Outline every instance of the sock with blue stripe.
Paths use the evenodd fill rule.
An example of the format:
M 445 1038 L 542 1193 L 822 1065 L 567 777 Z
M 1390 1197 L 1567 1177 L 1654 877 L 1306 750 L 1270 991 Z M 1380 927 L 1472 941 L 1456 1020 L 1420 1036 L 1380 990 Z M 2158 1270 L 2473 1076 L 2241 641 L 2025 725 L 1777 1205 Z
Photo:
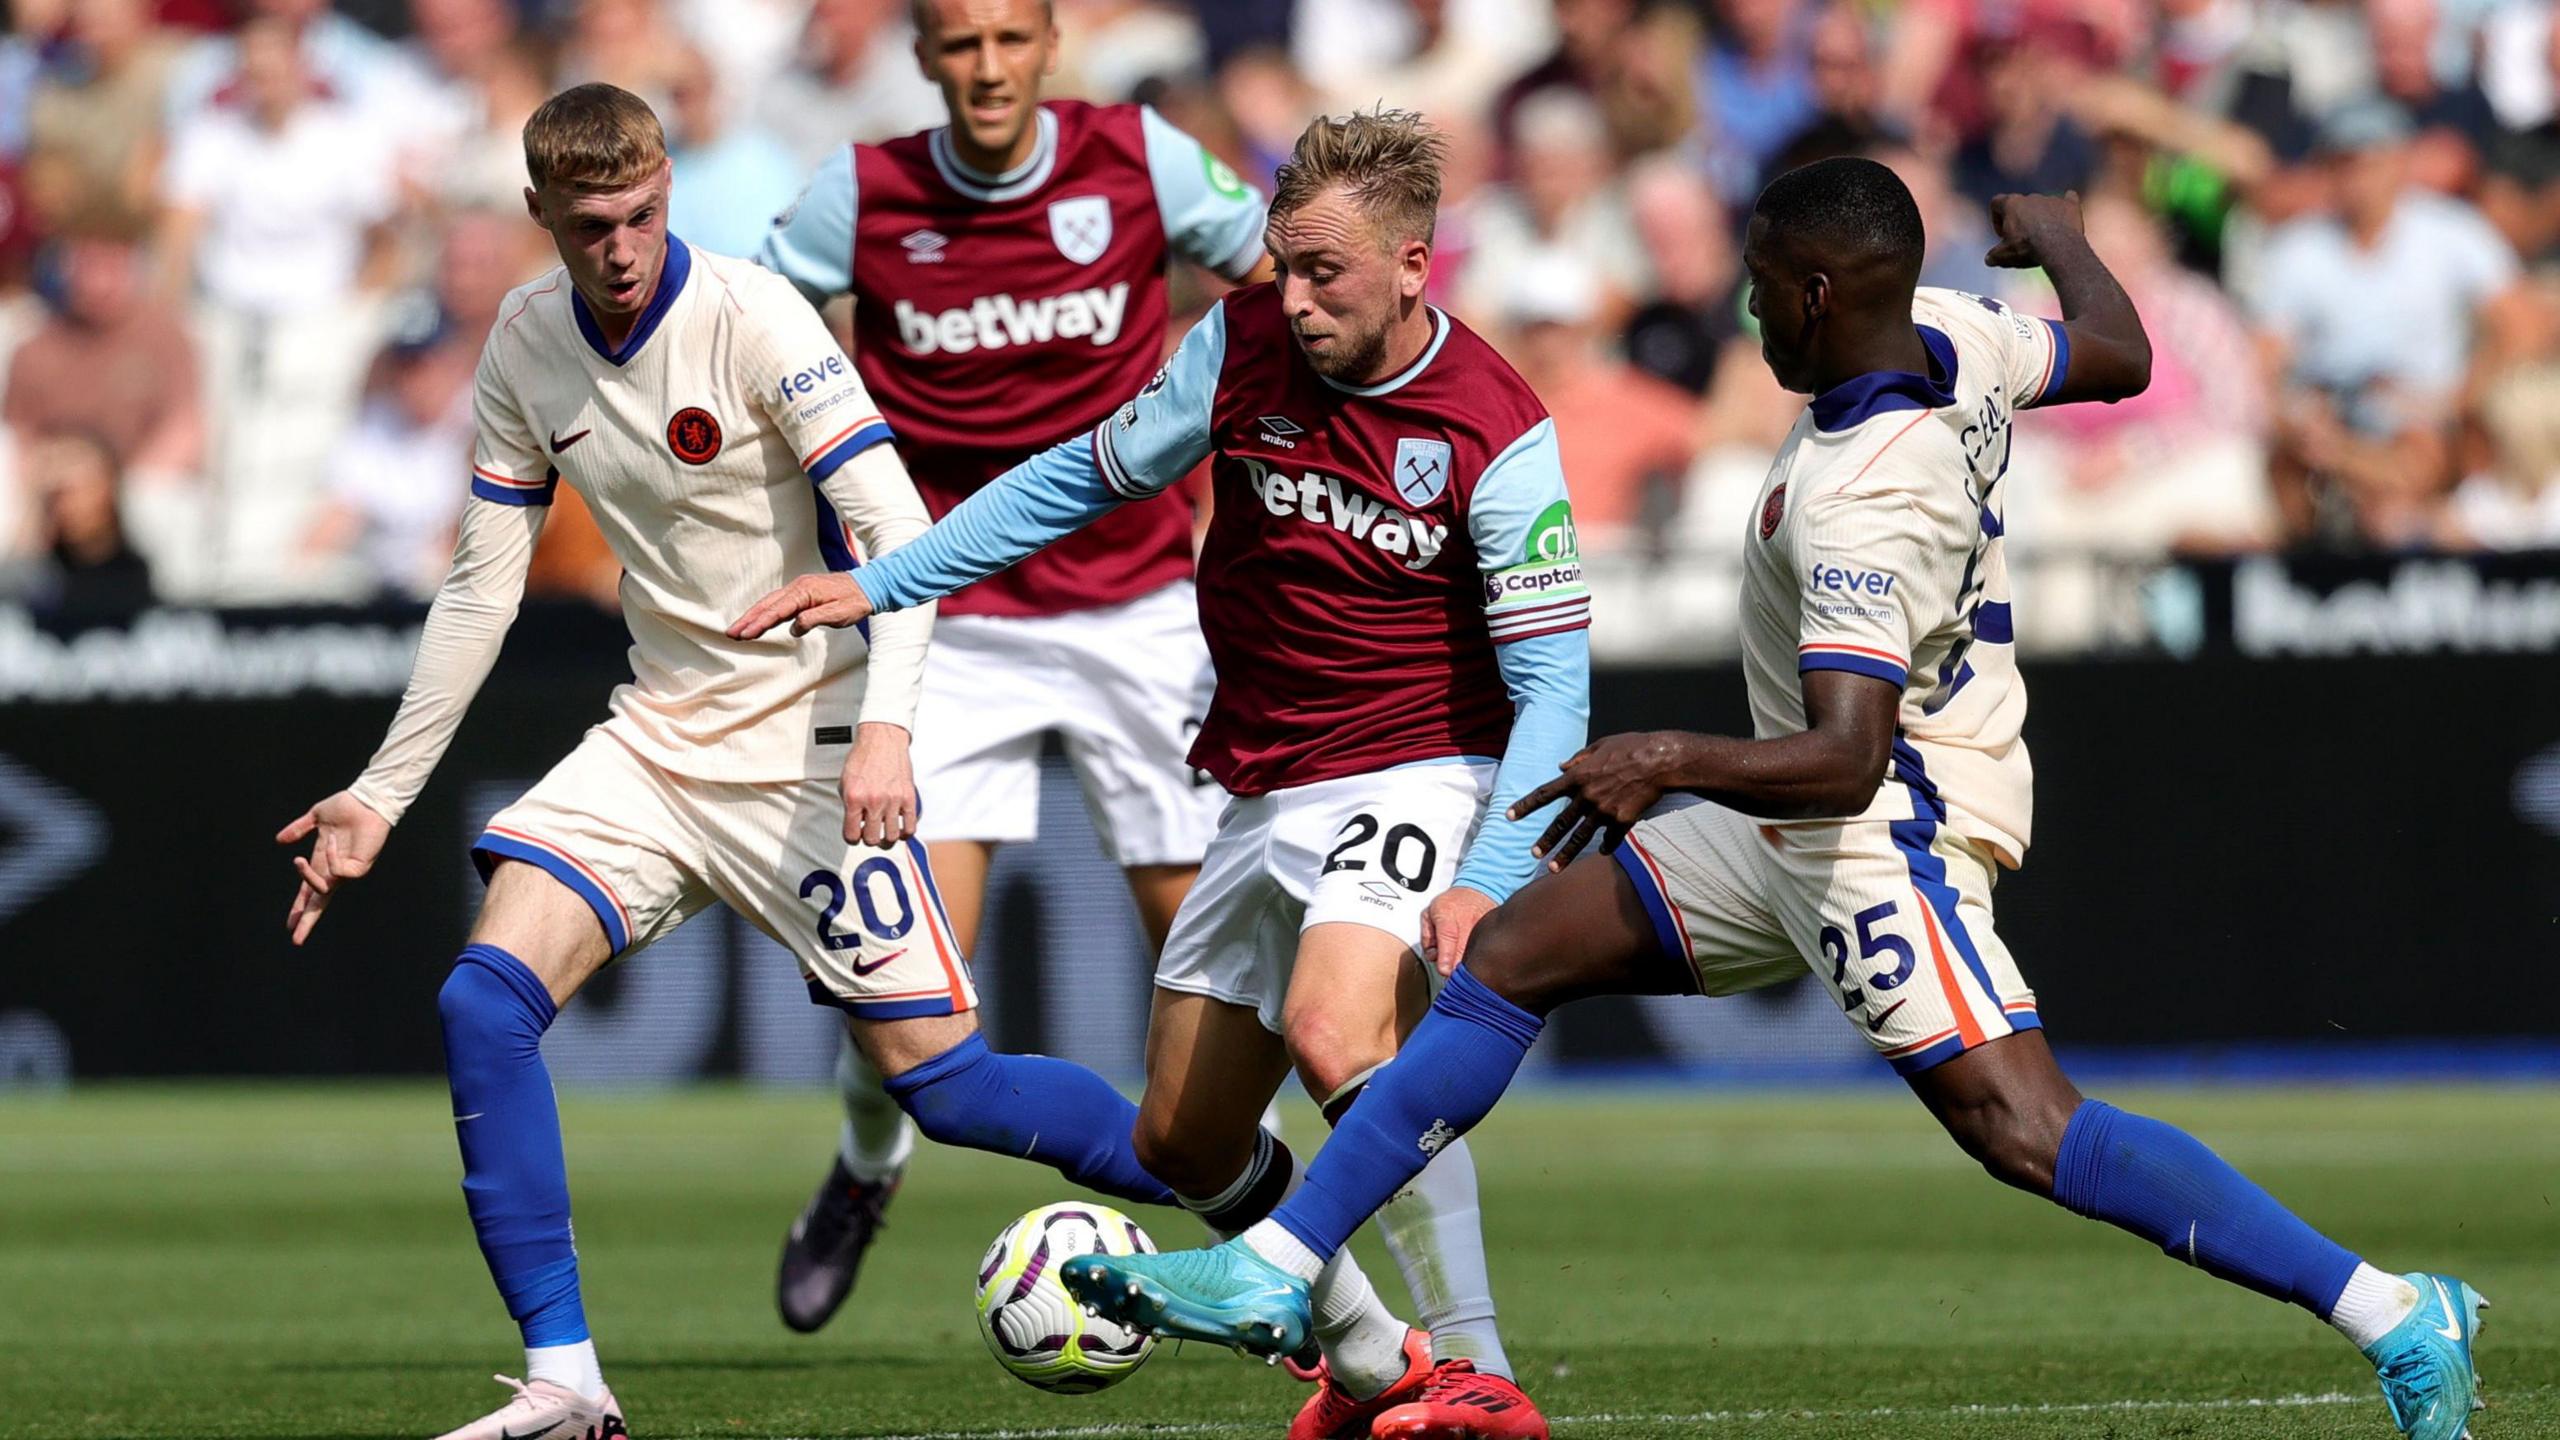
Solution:
M 475 944 L 464 949 L 438 997 L 466 1202 L 489 1271 L 528 1348 L 528 1379 L 547 1379 L 592 1397 L 603 1387 L 582 1302 L 557 1104 L 538 1044 L 557 1011 L 542 982 L 520 960 L 499 947 Z
M 2089 1099 L 2076 1110 L 2065 1132 L 2055 1164 L 2053 1199 L 2075 1213 L 2104 1221 L 2156 1243 L 2168 1254 L 2235 1283 L 2329 1319 L 2361 1264 L 2358 1258 L 2316 1231 L 2192 1136 L 2167 1124 Z
M 1417 1176 L 1433 1157 L 1483 1119 L 1501 1098 L 1543 1028 L 1543 1019 L 1507 1001 L 1476 979 L 1462 964 L 1394 1059 L 1375 1073 L 1311 1163 L 1303 1186 L 1266 1220 L 1245 1233 L 1245 1242 L 1271 1262 L 1311 1280 L 1325 1259 L 1341 1249 L 1356 1229 Z
M 1132 1144 L 1137 1107 L 1092 1070 L 1054 1057 L 994 1053 L 978 1033 L 947 1051 L 886 1082 L 885 1088 L 928 1138 L 941 1143 L 1033 1160 L 1052 1167 L 1074 1182 L 1124 1201 L 1165 1205 L 1177 1203 L 1173 1193 L 1140 1166 Z

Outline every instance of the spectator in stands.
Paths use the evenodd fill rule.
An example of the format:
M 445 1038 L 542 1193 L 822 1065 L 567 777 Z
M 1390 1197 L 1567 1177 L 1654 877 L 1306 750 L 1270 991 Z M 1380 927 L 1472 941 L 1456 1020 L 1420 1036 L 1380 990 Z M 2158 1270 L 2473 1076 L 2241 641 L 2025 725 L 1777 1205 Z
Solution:
M 1516 113 L 1514 180 L 1485 190 L 1470 209 L 1470 252 L 1459 290 L 1462 314 L 1502 316 L 1524 270 L 1540 252 L 1561 250 L 1597 277 L 1603 321 L 1614 325 L 1628 313 L 1633 297 L 1651 288 L 1647 263 L 1634 235 L 1623 186 L 1615 173 L 1605 124 L 1596 103 L 1577 90 L 1557 88 L 1529 97 Z
M 1600 280 L 1588 264 L 1567 252 L 1548 251 L 1519 268 L 1500 314 L 1511 339 L 1505 350 L 1553 416 L 1565 471 L 1571 478 L 1577 532 L 1586 550 L 1603 551 L 1657 547 L 1647 541 L 1679 505 L 1679 486 L 1696 455 L 1697 405 L 1688 393 L 1612 358 L 1605 348 Z
M 1895 171 L 1909 189 L 1923 218 L 1926 236 L 1921 283 L 1979 294 L 1996 293 L 2006 283 L 2003 274 L 1987 265 L 1984 259 L 1994 241 L 1986 210 L 1955 190 L 1944 162 L 1914 148 L 1889 142 L 1872 151 L 1872 157 Z
M 2417 184 L 2450 195 L 2468 194 L 2476 184 L 2482 159 L 2497 135 L 2497 118 L 2479 88 L 2467 78 L 2448 84 L 2438 78 L 2432 49 L 2441 18 L 2435 0 L 2367 0 L 2365 9 L 2379 94 L 2404 109 L 2416 130 L 2410 148 L 2411 179 Z
M 1492 119 L 1499 173 L 1508 173 L 1517 136 L 1518 110 L 1533 96 L 1554 89 L 1576 91 L 1596 99 L 1620 56 L 1623 39 L 1638 19 L 1638 0 L 1553 0 L 1556 48 L 1505 86 L 1495 99 Z
M 2247 324 L 2217 286 L 2176 263 L 2164 228 L 2130 197 L 2101 193 L 2086 205 L 2089 241 L 2133 298 L 2153 345 L 2151 384 L 2141 395 L 2117 404 L 2032 410 L 2020 415 L 2007 501 L 2010 535 L 2021 548 L 2138 555 L 2264 548 L 2276 538 L 2275 508 L 2266 483 L 2266 397 Z M 2049 295 L 2020 300 L 2028 310 L 2054 313 Z
M 391 132 L 406 123 L 423 82 L 414 62 L 399 47 L 352 17 L 332 10 L 329 0 L 243 0 L 240 6 L 246 17 L 237 34 L 205 35 L 189 45 L 172 67 L 165 99 L 165 124 L 169 137 L 180 138 L 230 100 L 248 64 L 245 49 L 251 29 L 280 28 L 297 55 L 300 71 L 317 94 Z
M 1859 8 L 1845 0 L 1833 0 L 1817 11 L 1808 31 L 1806 72 L 1814 103 L 1812 115 L 1767 160 L 1752 181 L 1753 194 L 1778 172 L 1823 158 L 1863 154 L 1892 133 L 1878 110 L 1881 87 L 1867 20 Z
M 1699 57 L 1697 83 L 1710 123 L 1710 171 L 1721 184 L 1737 192 L 1754 186 L 1777 152 L 1820 117 L 1822 103 L 1811 69 L 1812 12 L 1797 0 L 1715 0 L 1713 38 Z
M 1291 49 L 1298 67 L 1318 89 L 1323 109 L 1337 113 L 1375 105 L 1382 97 L 1446 124 L 1471 122 L 1484 115 L 1503 86 L 1538 59 L 1549 11 L 1543 0 L 1299 0 Z
M 133 234 L 148 224 L 154 210 L 163 98 L 178 47 L 155 29 L 147 0 L 73 0 L 63 42 L 55 48 L 32 98 L 27 178 L 32 203 L 50 230 Z
M 212 406 L 211 481 L 221 525 L 209 548 L 228 599 L 279 598 L 289 593 L 292 548 L 322 490 L 321 459 L 349 417 L 377 334 L 380 291 L 391 276 L 387 221 L 394 201 L 386 148 L 362 116 L 323 96 L 304 67 L 294 33 L 284 22 L 261 18 L 242 28 L 237 47 L 241 70 L 225 101 L 177 136 L 170 160 L 160 245 L 175 295 L 194 295 Z
M 2489 461 L 2479 472 L 2465 478 L 2452 495 L 2440 540 L 2449 546 L 2495 550 L 2560 549 L 2560 368 L 2547 364 L 2509 372 L 2491 384 L 2481 399 L 2481 422 L 2492 449 Z
M 521 208 L 464 210 L 449 217 L 440 235 L 433 284 L 435 305 L 458 335 L 477 341 L 494 326 L 500 304 L 509 289 L 548 269 L 557 259 L 539 229 L 527 223 Z
M 673 58 L 668 78 L 671 107 L 665 114 L 675 179 L 669 203 L 669 224 L 681 237 L 718 255 L 752 256 L 772 224 L 773 217 L 790 204 L 807 178 L 807 171 L 779 141 L 753 123 L 733 121 L 727 97 L 718 92 L 718 76 L 702 52 L 688 47 Z
M 304 553 L 314 561 L 352 563 L 366 588 L 383 595 L 416 600 L 431 599 L 450 565 L 454 527 L 468 491 L 453 480 L 468 470 L 473 433 L 470 389 L 479 344 L 429 309 L 411 333 L 396 337 L 375 365 L 374 384 L 353 425 L 335 447 L 327 465 L 329 496 L 304 539 Z
M 590 82 L 611 83 L 640 96 L 663 116 L 669 105 L 671 83 L 686 41 L 655 0 L 576 0 L 555 66 L 555 89 Z
M 2422 190 L 2409 181 L 2409 121 L 2389 102 L 2370 100 L 2341 110 L 2321 134 L 2331 207 L 2282 226 L 2268 242 L 2254 299 L 2268 371 L 2278 386 L 2272 477 L 2291 537 L 2397 546 L 2421 543 L 2435 531 L 2436 510 L 2452 477 L 2451 429 L 2488 374 L 2525 352 L 2536 317 L 2511 248 L 2476 210 L 2461 201 Z
M 759 92 L 752 118 L 793 152 L 804 174 L 848 141 L 878 141 L 945 123 L 941 94 L 920 72 L 905 0 L 815 0 L 793 64 L 775 76 Z
M 1694 170 L 1668 154 L 1639 160 L 1626 181 L 1634 227 L 1648 258 L 1653 279 L 1652 295 L 1627 320 L 1621 346 L 1630 364 L 1699 397 L 1708 391 L 1724 348 L 1742 332 L 1738 258 L 1728 224 L 1714 192 Z
M 79 431 L 107 447 L 121 472 L 158 483 L 190 481 L 199 474 L 205 450 L 200 382 L 193 343 L 173 312 L 151 303 L 147 270 L 138 248 L 128 241 L 94 236 L 57 242 L 49 269 L 50 316 L 17 350 L 0 404 L 0 417 L 23 437 Z
M 120 477 L 112 449 L 95 436 L 73 431 L 42 437 L 25 449 L 22 459 L 33 504 L 34 531 L 30 548 L 41 557 L 27 601 L 35 610 L 57 624 L 73 628 L 128 620 L 153 602 L 150 566 L 127 542 L 119 510 Z
M 405 181 L 420 197 L 432 201 L 448 198 L 458 174 L 467 174 L 476 161 L 475 142 L 485 129 L 504 124 L 507 139 L 521 155 L 518 127 L 525 115 L 493 114 L 495 93 L 506 85 L 516 39 L 515 17 L 503 0 L 409 0 L 414 34 L 407 48 L 418 83 L 415 99 L 398 131 Z M 522 184 L 521 163 L 515 165 L 507 192 L 510 198 Z
M 1980 46 L 1982 124 L 1959 143 L 1951 165 L 1955 189 L 1978 205 L 1987 207 L 1992 198 L 2003 193 L 2061 193 L 2086 187 L 2097 163 L 2097 146 L 2063 107 L 2063 96 L 2077 79 L 2081 68 L 2054 48 L 2021 41 Z

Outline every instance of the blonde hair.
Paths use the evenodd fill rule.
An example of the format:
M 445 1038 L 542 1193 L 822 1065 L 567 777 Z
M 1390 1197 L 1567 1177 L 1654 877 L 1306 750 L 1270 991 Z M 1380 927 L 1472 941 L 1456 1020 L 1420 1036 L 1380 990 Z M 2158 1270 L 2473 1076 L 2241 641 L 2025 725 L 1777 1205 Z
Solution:
M 526 172 L 536 190 L 555 188 L 592 193 L 618 191 L 646 183 L 656 177 L 668 159 L 663 130 L 651 107 L 636 95 L 607 83 L 588 83 L 560 92 L 541 105 L 524 125 L 523 138 Z
M 1337 184 L 1390 243 L 1433 239 L 1447 145 L 1444 137 L 1416 112 L 1382 107 L 1376 110 L 1316 119 L 1299 137 L 1290 158 L 1277 169 L 1271 212 L 1276 215 L 1294 211 Z

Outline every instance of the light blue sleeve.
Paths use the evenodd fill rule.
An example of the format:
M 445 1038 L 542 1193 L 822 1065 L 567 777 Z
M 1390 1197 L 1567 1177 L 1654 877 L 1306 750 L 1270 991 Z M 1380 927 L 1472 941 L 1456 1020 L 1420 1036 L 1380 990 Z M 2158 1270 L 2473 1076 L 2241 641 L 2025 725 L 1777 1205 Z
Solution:
M 1016 466 L 964 501 L 914 541 L 863 566 L 854 578 L 879 611 L 905 609 L 941 598 L 1029 556 L 1127 501 L 1152 496 L 1186 474 L 1208 452 L 1210 419 L 1225 346 L 1222 302 L 1193 327 L 1167 365 L 1127 404 L 1090 433 L 1061 443 Z
M 850 291 L 857 198 L 853 155 L 849 146 L 830 155 L 814 173 L 796 201 L 776 218 L 755 258 L 761 265 L 787 278 L 814 305 Z
M 1233 280 L 1251 272 L 1261 259 L 1267 207 L 1263 196 L 1194 138 L 1161 117 L 1152 107 L 1142 107 L 1141 118 L 1149 167 L 1161 218 L 1172 251 L 1183 259 Z
M 1552 420 L 1543 420 L 1498 455 L 1469 498 L 1468 524 L 1483 575 L 1486 620 L 1515 718 L 1497 773 L 1486 816 L 1454 881 L 1501 901 L 1527 883 L 1537 870 L 1529 847 L 1552 817 L 1555 805 L 1513 822 L 1503 812 L 1524 794 L 1555 775 L 1563 762 L 1587 744 L 1590 703 L 1589 603 Z
M 1225 357 L 1224 300 L 1215 303 L 1185 336 L 1172 357 L 1140 391 L 1093 432 L 1093 450 L 1112 489 L 1127 500 L 1156 495 L 1188 473 L 1209 453 L 1214 406 Z
M 1079 436 L 1037 454 L 974 493 L 915 540 L 869 562 L 853 573 L 856 582 L 879 611 L 901 610 L 937 600 L 1016 563 L 1114 509 L 1123 500 L 1105 484 L 1090 438 Z

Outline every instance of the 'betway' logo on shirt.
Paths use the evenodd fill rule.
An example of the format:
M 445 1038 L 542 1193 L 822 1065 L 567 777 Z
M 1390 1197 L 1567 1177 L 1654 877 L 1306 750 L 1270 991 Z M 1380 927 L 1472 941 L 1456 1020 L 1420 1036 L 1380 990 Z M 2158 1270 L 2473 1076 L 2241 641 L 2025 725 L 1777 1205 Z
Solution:
M 1290 476 L 1252 458 L 1242 458 L 1249 482 L 1272 515 L 1283 517 L 1294 514 L 1311 523 L 1330 525 L 1352 539 L 1365 541 L 1413 571 L 1428 568 L 1447 543 L 1448 527 L 1396 510 L 1349 487 L 1336 477 L 1310 472 Z
M 1008 293 L 981 297 L 967 306 L 930 313 L 901 298 L 894 308 L 902 344 L 913 354 L 957 353 L 1080 338 L 1096 346 L 1110 345 L 1121 335 L 1130 286 L 1122 281 L 1106 288 L 1090 287 L 1026 301 Z

